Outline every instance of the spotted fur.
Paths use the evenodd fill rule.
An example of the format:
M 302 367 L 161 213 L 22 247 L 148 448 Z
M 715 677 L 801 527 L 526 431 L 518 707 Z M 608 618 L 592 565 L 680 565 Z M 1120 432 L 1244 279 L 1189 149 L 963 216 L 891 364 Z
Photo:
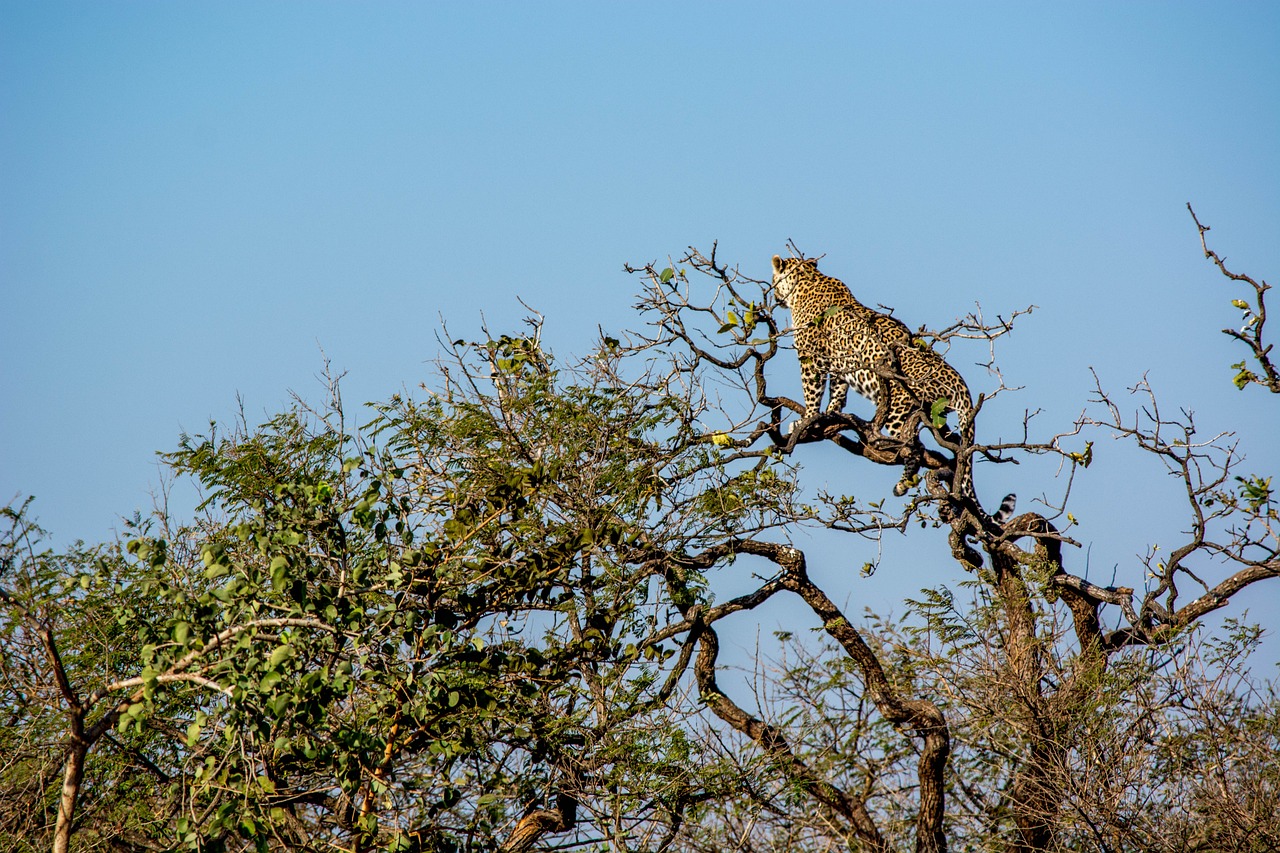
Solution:
M 800 360 L 806 417 L 817 412 L 829 385 L 828 413 L 842 412 L 849 388 L 872 401 L 877 407 L 877 420 L 897 441 L 915 440 L 909 429 L 917 413 L 928 419 L 933 403 L 945 399 L 947 411 L 956 411 L 962 429 L 973 414 L 972 398 L 961 375 L 934 352 L 915 346 L 908 328 L 895 318 L 869 308 L 857 301 L 843 281 L 819 273 L 815 260 L 773 257 L 773 288 L 780 304 L 790 308 L 797 354 Z M 884 371 L 902 376 L 906 384 L 883 377 Z

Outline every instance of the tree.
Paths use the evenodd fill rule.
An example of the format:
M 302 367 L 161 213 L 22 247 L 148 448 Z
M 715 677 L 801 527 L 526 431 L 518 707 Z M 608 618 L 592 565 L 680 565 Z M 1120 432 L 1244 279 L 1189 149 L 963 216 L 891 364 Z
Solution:
M 1259 631 L 1242 623 L 1215 637 L 1203 620 L 1251 584 L 1280 575 L 1270 480 L 1237 472 L 1240 456 L 1229 435 L 1201 439 L 1190 416 L 1165 417 L 1150 390 L 1136 419 L 1099 385 L 1091 412 L 1055 435 L 1003 444 L 958 438 L 923 417 L 924 443 L 892 442 L 855 414 L 821 415 L 788 435 L 782 420 L 803 408 L 771 387 L 796 367 L 767 285 L 719 261 L 714 250 L 636 267 L 646 330 L 602 339 L 583 360 L 562 365 L 543 344 L 540 317 L 521 332 L 454 340 L 422 399 L 400 394 L 369 407 L 368 423 L 351 426 L 334 378 L 325 406 L 295 405 L 261 425 L 213 425 L 164 456 L 175 475 L 195 478 L 206 494 L 199 519 L 136 518 L 123 541 L 49 552 L 26 504 L 9 507 L 0 553 L 4 762 L 0 771 L 0 836 L 17 849 L 459 851 L 593 846 L 611 850 L 816 849 L 1267 849 L 1280 780 L 1267 757 L 1279 744 L 1275 693 L 1249 678 L 1245 662 Z M 1090 434 L 1111 434 L 1160 460 L 1187 496 L 1188 538 L 1149 554 L 1150 588 L 1096 585 L 1067 571 L 1070 477 L 1093 463 Z M 809 557 L 787 538 L 802 526 L 873 540 L 893 530 L 931 537 L 972 574 L 961 590 L 925 589 L 906 621 L 849 618 L 809 574 Z M 760 670 L 754 702 L 724 678 L 720 633 L 775 596 L 801 602 L 827 639 L 817 647 L 783 636 L 787 660 Z M 1001 463 L 1035 455 L 1060 458 L 1067 473 L 1061 510 L 998 519 L 976 501 L 977 460 Z M 801 463 L 814 442 L 829 442 L 856 465 L 923 465 L 924 477 L 906 500 L 829 493 L 808 483 Z M 994 348 L 1022 312 L 991 325 L 976 313 L 923 340 L 981 339 Z M 758 577 L 750 592 L 722 599 L 715 590 L 722 572 Z

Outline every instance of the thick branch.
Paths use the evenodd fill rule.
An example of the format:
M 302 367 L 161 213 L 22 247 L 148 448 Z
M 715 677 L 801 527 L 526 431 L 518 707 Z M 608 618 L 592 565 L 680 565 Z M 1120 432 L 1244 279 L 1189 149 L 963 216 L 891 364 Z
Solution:
M 701 698 L 718 717 L 759 745 L 774 762 L 795 783 L 799 785 L 825 807 L 837 814 L 852 826 L 856 835 L 874 850 L 885 851 L 889 849 L 861 799 L 852 796 L 817 776 L 810 767 L 797 756 L 780 730 L 750 715 L 721 691 L 716 680 L 716 664 L 719 649 L 716 631 L 708 626 L 698 625 L 699 652 L 694 669 Z
M 845 650 L 859 667 L 868 691 L 877 708 L 884 717 L 895 724 L 908 726 L 923 742 L 918 764 L 920 800 L 916 824 L 916 851 L 933 851 L 947 850 L 943 829 L 944 809 L 944 773 L 950 752 L 949 730 L 944 716 L 938 706 L 928 700 L 904 698 L 891 684 L 874 652 L 833 602 L 808 578 L 802 552 L 788 548 L 791 552 L 786 575 L 787 586 L 798 594 L 822 621 L 825 629 Z
M 528 850 L 544 835 L 550 833 L 561 833 L 572 829 L 576 822 L 577 800 L 568 794 L 561 793 L 558 797 L 556 810 L 542 809 L 533 811 L 522 817 L 509 837 L 500 849 L 504 853 L 517 853 Z
M 1167 640 L 1210 613 L 1227 605 L 1236 593 L 1255 582 L 1280 577 L 1280 561 L 1272 561 L 1265 564 L 1250 566 L 1237 572 L 1220 582 L 1207 592 L 1169 615 L 1167 621 L 1149 630 L 1144 630 L 1139 626 L 1118 630 L 1108 635 L 1104 644 L 1109 651 L 1132 645 L 1139 645 Z
M 941 710 L 929 700 L 904 698 L 890 682 L 874 652 L 830 598 L 808 578 L 803 552 L 788 546 L 743 539 L 716 549 L 765 557 L 782 568 L 781 586 L 799 595 L 819 617 L 828 633 L 837 640 L 858 666 L 870 696 L 881 714 L 892 723 L 909 727 L 923 742 L 919 762 L 920 806 L 917 818 L 916 851 L 945 851 L 944 816 L 944 773 L 950 751 L 949 730 Z M 762 746 L 795 780 L 805 785 L 819 801 L 850 821 L 861 838 L 876 845 L 884 844 L 862 801 L 815 777 L 810 769 L 794 755 L 781 732 L 745 712 L 720 692 L 715 681 L 715 659 L 718 649 L 715 632 L 691 611 L 685 618 L 697 620 L 701 649 L 695 668 L 702 697 L 721 718 Z M 711 554 L 702 554 L 700 561 L 717 557 Z

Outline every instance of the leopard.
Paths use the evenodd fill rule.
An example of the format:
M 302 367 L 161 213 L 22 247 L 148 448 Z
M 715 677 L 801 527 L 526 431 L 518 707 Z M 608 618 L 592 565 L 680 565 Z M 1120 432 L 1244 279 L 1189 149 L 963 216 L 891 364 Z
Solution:
M 850 389 L 876 404 L 876 426 L 895 440 L 914 445 L 919 422 L 931 420 L 934 404 L 942 400 L 946 412 L 956 412 L 962 432 L 971 434 L 974 409 L 969 389 L 962 376 L 937 353 L 917 346 L 915 337 L 899 319 L 865 306 L 855 298 L 843 281 L 820 273 L 815 259 L 773 257 L 773 290 L 779 304 L 790 309 L 796 351 L 800 361 L 806 419 L 820 412 L 822 398 L 829 385 L 828 414 L 842 412 Z M 918 465 L 909 464 L 893 492 L 904 495 L 914 481 Z M 943 434 L 952 439 L 957 437 L 948 430 Z

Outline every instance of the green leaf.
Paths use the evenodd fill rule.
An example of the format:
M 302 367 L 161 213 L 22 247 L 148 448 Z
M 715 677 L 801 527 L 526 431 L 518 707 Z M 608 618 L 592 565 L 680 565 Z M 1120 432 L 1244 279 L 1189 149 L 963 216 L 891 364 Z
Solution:
M 930 420 L 933 426 L 940 428 L 946 425 L 946 416 L 949 406 L 949 400 L 944 397 L 933 402 L 930 407 Z
M 1256 476 L 1251 478 L 1235 477 L 1240 484 L 1240 495 L 1248 504 L 1250 509 L 1255 512 L 1271 501 L 1272 494 L 1271 483 L 1273 479 L 1269 477 L 1265 479 Z
M 1093 458 L 1093 453 L 1092 449 L 1093 445 L 1093 441 L 1088 441 L 1083 452 L 1074 452 L 1068 453 L 1069 458 L 1078 464 L 1085 468 L 1089 467 Z
M 664 268 L 660 274 L 660 282 L 665 283 L 671 281 L 674 276 L 674 270 L 671 268 Z
M 398 831 L 392 838 L 386 849 L 387 853 L 408 853 L 417 848 L 411 837 Z
M 278 647 L 272 652 L 267 664 L 267 669 L 275 669 L 283 662 L 294 657 L 296 653 L 292 645 L 286 644 Z
M 273 586 L 277 592 L 283 590 L 287 578 L 288 560 L 283 556 L 277 556 L 272 559 L 269 568 L 270 574 Z
M 1238 390 L 1242 390 L 1251 382 L 1257 382 L 1257 377 L 1255 373 L 1243 368 L 1243 361 L 1238 365 L 1233 365 L 1233 367 L 1239 367 L 1239 371 L 1233 379 L 1233 383 Z

